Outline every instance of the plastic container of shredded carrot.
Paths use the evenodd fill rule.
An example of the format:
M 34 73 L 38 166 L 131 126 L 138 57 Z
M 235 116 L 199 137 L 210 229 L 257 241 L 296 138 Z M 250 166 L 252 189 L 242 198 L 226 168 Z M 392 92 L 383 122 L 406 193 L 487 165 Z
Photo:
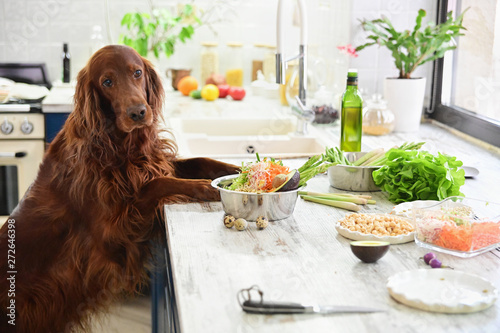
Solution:
M 440 202 L 424 207 L 415 208 L 413 216 L 416 228 L 415 241 L 419 246 L 465 258 L 475 256 L 492 250 L 500 246 L 500 204 L 462 197 L 450 197 Z

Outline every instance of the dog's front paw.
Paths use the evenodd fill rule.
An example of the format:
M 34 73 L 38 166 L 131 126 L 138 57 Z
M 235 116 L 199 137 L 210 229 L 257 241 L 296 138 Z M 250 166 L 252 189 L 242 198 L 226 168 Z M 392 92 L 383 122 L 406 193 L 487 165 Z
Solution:
M 197 182 L 197 186 L 193 188 L 193 195 L 192 193 L 193 198 L 203 201 L 220 201 L 220 195 L 218 190 L 211 185 L 211 180 L 198 180 Z
M 240 173 L 241 171 L 241 166 L 231 165 L 230 164 L 227 170 L 227 175 L 231 175 Z

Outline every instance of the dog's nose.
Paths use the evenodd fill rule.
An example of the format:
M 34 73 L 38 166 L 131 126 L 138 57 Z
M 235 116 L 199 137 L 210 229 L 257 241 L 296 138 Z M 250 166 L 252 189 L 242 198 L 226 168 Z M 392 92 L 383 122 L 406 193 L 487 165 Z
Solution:
M 145 116 L 147 111 L 146 107 L 144 104 L 140 104 L 134 106 L 128 107 L 126 111 L 128 116 L 134 121 L 138 121 L 142 120 Z

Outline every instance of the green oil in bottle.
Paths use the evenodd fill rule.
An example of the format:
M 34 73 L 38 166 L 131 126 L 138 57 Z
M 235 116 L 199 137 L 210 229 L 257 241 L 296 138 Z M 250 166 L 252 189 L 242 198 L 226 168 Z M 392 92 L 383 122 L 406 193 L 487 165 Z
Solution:
M 340 149 L 346 152 L 357 152 L 361 151 L 362 123 L 362 110 L 363 102 L 361 97 L 358 92 L 358 77 L 357 70 L 350 69 L 347 78 L 347 87 L 342 97 L 341 108 L 341 136 Z

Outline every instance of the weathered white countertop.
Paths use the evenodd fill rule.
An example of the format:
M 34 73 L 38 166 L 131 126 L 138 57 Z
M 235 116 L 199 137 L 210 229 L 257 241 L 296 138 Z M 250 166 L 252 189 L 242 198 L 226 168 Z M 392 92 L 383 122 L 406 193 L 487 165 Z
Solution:
M 500 300 L 488 309 L 478 313 L 450 315 L 420 311 L 398 303 L 389 296 L 386 287 L 388 277 L 402 271 L 429 268 L 418 258 L 429 251 L 419 247 L 413 242 L 401 245 L 392 245 L 388 254 L 375 264 L 363 264 L 350 252 L 348 240 L 339 235 L 333 225 L 346 211 L 298 200 L 293 216 L 285 220 L 272 222 L 266 230 L 257 230 L 253 224 L 243 232 L 225 228 L 222 222 L 223 212 L 221 203 L 175 205 L 165 206 L 167 238 L 181 331 L 186 333 L 205 332 L 433 332 L 500 332 Z M 462 191 L 466 196 L 500 202 L 498 191 L 500 159 L 497 150 L 475 144 L 434 125 L 424 123 L 419 132 L 412 134 L 395 134 L 379 137 L 363 136 L 363 150 L 379 147 L 388 148 L 406 141 L 426 141 L 424 148 L 434 153 L 438 151 L 456 156 L 467 165 L 477 167 L 481 173 L 474 179 L 467 179 Z M 360 305 L 384 308 L 388 312 L 367 314 L 302 315 L 276 315 L 272 316 L 249 314 L 242 311 L 235 296 L 239 290 L 256 284 L 263 290 L 267 300 L 323 304 Z M 489 280 L 500 290 L 500 250 L 495 250 L 475 257 L 466 259 L 438 253 L 440 260 L 458 270 L 476 274 Z M 378 204 L 367 206 L 366 212 L 389 212 L 393 206 L 383 192 L 371 192 Z M 339 191 L 331 188 L 325 175 L 320 175 L 309 182 L 308 188 L 324 192 Z M 338 145 L 338 126 L 322 128 L 323 133 L 331 138 L 331 146 Z M 296 168 L 305 160 L 286 160 L 285 164 Z

